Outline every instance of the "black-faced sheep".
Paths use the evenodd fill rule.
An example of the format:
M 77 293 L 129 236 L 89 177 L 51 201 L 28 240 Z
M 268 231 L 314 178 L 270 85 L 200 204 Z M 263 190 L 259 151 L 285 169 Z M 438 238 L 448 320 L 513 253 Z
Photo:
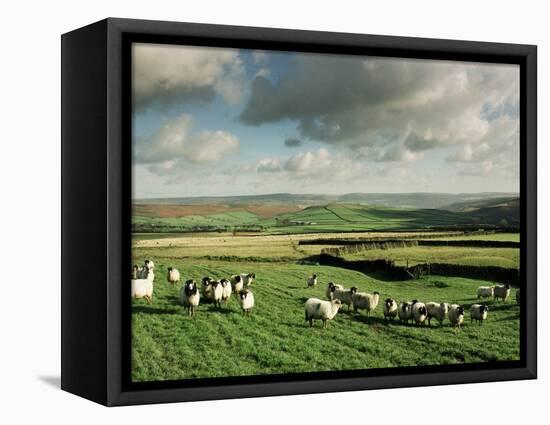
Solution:
M 254 296 L 252 292 L 247 289 L 243 289 L 238 295 L 239 302 L 241 306 L 244 315 L 245 314 L 249 314 L 254 306 Z
M 501 299 L 504 303 L 509 296 L 510 294 L 510 286 L 511 285 L 507 284 L 505 285 L 496 285 L 494 288 L 494 299 L 496 300 Z
M 481 286 L 477 288 L 477 297 L 478 299 L 483 298 L 489 298 L 494 296 L 494 287 L 492 286 Z
M 386 320 L 388 319 L 393 320 L 397 316 L 398 312 L 398 308 L 397 304 L 395 300 L 391 298 L 387 298 L 384 302 L 383 313 Z
M 439 322 L 440 326 L 443 326 L 443 322 L 447 314 L 448 314 L 449 306 L 447 303 L 442 303 L 430 302 L 426 303 L 428 323 L 431 327 L 431 319 L 434 318 Z
M 425 304 L 421 302 L 417 302 L 413 304 L 412 309 L 412 316 L 414 321 L 416 325 L 424 326 L 425 325 L 425 321 L 427 317 L 427 309 Z
M 413 303 L 411 302 L 403 302 L 399 305 L 398 312 L 398 316 L 401 322 L 404 323 L 402 322 L 408 323 L 412 318 L 412 309 Z
M 168 269 L 167 276 L 167 280 L 169 284 L 174 285 L 178 283 L 180 279 L 180 274 L 178 270 L 172 267 L 169 267 Z
M 335 287 L 333 287 L 332 296 L 332 300 L 340 300 L 342 305 L 346 304 L 349 310 L 351 304 L 353 303 L 352 296 L 357 292 L 357 288 L 353 287 L 349 289 L 339 289 Z
M 461 306 L 456 304 L 452 304 L 449 308 L 448 314 L 449 320 L 452 326 L 454 327 L 458 327 L 460 328 L 463 323 L 464 317 L 464 308 Z
M 180 301 L 183 306 L 188 310 L 188 316 L 194 316 L 196 307 L 198 307 L 200 300 L 200 293 L 197 285 L 194 280 L 191 279 L 186 281 L 180 292 Z
M 474 320 L 478 321 L 478 324 L 481 325 L 483 321 L 487 319 L 488 310 L 488 306 L 484 305 L 477 304 L 473 304 L 470 308 L 471 322 L 475 321 Z
M 307 279 L 307 287 L 315 287 L 317 284 L 317 276 L 318 275 L 314 274 L 312 276 Z
M 223 289 L 222 292 L 222 302 L 227 303 L 229 300 L 231 296 L 232 292 L 232 287 L 230 281 L 227 279 L 221 279 L 220 283 Z
M 221 308 L 221 303 L 223 295 L 223 286 L 222 286 L 220 281 L 216 280 L 211 280 L 213 281 L 210 281 L 211 288 L 210 295 L 210 299 L 214 304 L 216 306 L 220 308 Z
M 209 303 L 212 302 L 212 285 L 211 283 L 213 279 L 212 278 L 207 276 L 208 277 L 203 277 L 201 283 L 201 290 L 202 296 L 205 302 Z
M 373 294 L 362 292 L 358 293 L 356 292 L 352 294 L 352 298 L 353 308 L 355 312 L 361 309 L 366 310 L 367 316 L 370 316 L 371 311 L 373 311 L 377 306 L 379 302 L 379 293 L 375 291 Z
M 332 296 L 333 292 L 335 289 L 339 289 L 343 290 L 345 288 L 341 285 L 335 284 L 333 282 L 329 282 L 327 285 L 326 292 L 326 296 L 329 301 L 332 300 Z
M 335 299 L 331 301 L 326 301 L 315 298 L 309 298 L 304 305 L 305 309 L 305 321 L 310 323 L 310 327 L 313 326 L 313 320 L 322 320 L 323 324 L 323 328 L 327 328 L 327 321 L 333 319 L 336 315 L 342 304 L 339 299 Z

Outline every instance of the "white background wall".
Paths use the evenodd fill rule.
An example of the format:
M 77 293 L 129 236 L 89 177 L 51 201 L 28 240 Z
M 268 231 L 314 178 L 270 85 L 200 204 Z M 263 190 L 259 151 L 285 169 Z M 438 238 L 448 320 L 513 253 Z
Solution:
M 60 34 L 109 16 L 394 35 L 538 44 L 539 48 L 539 181 L 539 299 L 544 300 L 550 295 L 547 286 L 550 275 L 544 263 L 548 254 L 548 197 L 545 192 L 550 174 L 545 162 L 549 156 L 547 119 L 550 113 L 547 79 L 550 74 L 548 16 L 542 1 L 380 1 L 332 1 L 328 2 L 270 1 L 112 1 L 5 1 L 1 3 L 0 100 L 0 171 L 2 187 L 0 248 L 4 266 L 2 272 L 0 310 L 0 419 L 5 424 L 55 420 L 61 423 L 121 423 L 126 420 L 136 423 L 170 422 L 219 423 L 310 423 L 315 420 L 334 423 L 424 423 L 428 412 L 441 424 L 510 423 L 529 418 L 547 420 L 549 379 L 546 358 L 549 354 L 548 320 L 543 320 L 544 304 L 539 316 L 539 381 L 500 383 L 209 402 L 107 409 L 59 390 L 60 354 Z

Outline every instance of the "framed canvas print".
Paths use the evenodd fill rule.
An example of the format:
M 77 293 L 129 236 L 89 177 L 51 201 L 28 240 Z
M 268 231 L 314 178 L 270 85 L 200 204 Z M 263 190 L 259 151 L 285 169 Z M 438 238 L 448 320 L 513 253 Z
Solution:
M 62 36 L 62 389 L 107 405 L 167 402 L 536 378 L 536 46 L 117 19 L 107 19 Z

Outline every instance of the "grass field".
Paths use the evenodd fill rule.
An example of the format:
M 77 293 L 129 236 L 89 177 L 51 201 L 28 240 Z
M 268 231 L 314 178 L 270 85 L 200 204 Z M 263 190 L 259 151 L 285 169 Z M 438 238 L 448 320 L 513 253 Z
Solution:
M 136 381 L 159 380 L 335 370 L 511 360 L 519 358 L 519 307 L 509 299 L 506 303 L 489 303 L 489 319 L 483 326 L 471 325 L 467 313 L 464 329 L 456 330 L 449 327 L 418 328 L 410 325 L 384 322 L 380 304 L 371 318 L 341 310 L 325 331 L 318 322 L 311 330 L 304 321 L 303 302 L 312 295 L 323 299 L 326 282 L 331 280 L 366 291 L 379 291 L 382 299 L 390 296 L 400 301 L 416 298 L 423 301 L 456 302 L 467 307 L 476 301 L 475 293 L 477 286 L 493 283 L 478 280 L 433 276 L 423 279 L 400 282 L 382 280 L 353 271 L 325 266 L 299 264 L 299 260 L 319 252 L 322 246 L 297 246 L 298 235 L 290 236 L 237 237 L 226 236 L 147 239 L 135 238 L 133 251 L 134 263 L 141 263 L 148 257 L 156 263 L 154 302 L 150 306 L 142 300 L 134 301 L 132 314 L 133 350 L 132 378 Z M 256 303 L 253 313 L 248 317 L 241 315 L 235 298 L 219 312 L 208 304 L 200 304 L 196 317 L 188 319 L 178 302 L 180 286 L 170 287 L 164 278 L 168 266 L 178 267 L 183 280 L 208 275 L 219 278 L 233 274 L 252 271 L 258 275 L 253 287 Z M 320 282 L 316 289 L 306 289 L 306 277 L 316 272 Z M 400 250 L 385 250 L 386 256 Z M 514 261 L 514 254 L 503 258 Z

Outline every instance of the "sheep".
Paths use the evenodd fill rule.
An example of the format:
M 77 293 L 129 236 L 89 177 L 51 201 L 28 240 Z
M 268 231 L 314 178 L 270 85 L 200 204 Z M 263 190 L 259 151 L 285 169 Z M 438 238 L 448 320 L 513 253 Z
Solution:
M 343 290 L 345 288 L 341 285 L 335 284 L 333 282 L 329 282 L 327 285 L 326 292 L 326 296 L 329 301 L 333 300 L 332 299 L 332 294 L 335 289 L 339 289 Z
M 398 308 L 397 304 L 395 300 L 391 298 L 387 298 L 384 303 L 383 313 L 385 319 L 389 319 L 392 320 L 396 317 L 398 312 Z
M 379 300 L 379 293 L 375 292 L 372 294 L 362 292 L 357 294 L 356 292 L 352 294 L 352 300 L 354 312 L 356 312 L 360 309 L 366 310 L 367 317 L 368 315 L 369 317 L 371 312 L 377 307 Z
M 327 301 L 321 300 L 317 298 L 309 298 L 304 305 L 305 309 L 305 321 L 310 323 L 309 324 L 312 328 L 314 320 L 322 320 L 323 324 L 323 328 L 327 328 L 327 321 L 333 319 L 342 305 L 342 303 L 339 299 L 335 299 L 331 301 Z
M 460 328 L 463 323 L 464 317 L 464 308 L 461 306 L 456 304 L 452 304 L 449 308 L 448 314 L 449 320 L 452 326 L 454 327 L 458 327 Z
M 210 303 L 212 299 L 212 287 L 211 283 L 213 279 L 212 278 L 207 276 L 202 278 L 201 290 L 202 296 L 206 302 Z
M 230 281 L 227 279 L 222 279 L 220 282 L 223 289 L 222 292 L 222 302 L 227 303 L 229 300 L 232 293 L 232 289 Z
M 425 321 L 427 317 L 427 309 L 425 304 L 421 302 L 417 302 L 413 304 L 412 309 L 412 316 L 414 321 L 416 325 L 424 326 L 425 325 Z
M 221 303 L 223 295 L 223 289 L 224 289 L 220 281 L 216 280 L 211 280 L 213 281 L 210 281 L 211 288 L 210 295 L 210 300 L 214 302 L 214 305 L 220 308 L 221 308 Z
M 244 286 L 243 278 L 239 275 L 234 275 L 230 277 L 231 287 L 232 287 L 232 291 L 237 295 L 243 290 Z
M 412 309 L 413 303 L 409 302 L 402 302 L 399 307 L 398 312 L 398 316 L 401 322 L 406 322 L 407 324 L 412 317 Z
M 516 301 L 517 304 L 520 305 L 520 299 L 521 301 L 520 294 L 520 289 L 518 288 L 515 295 Z
M 239 296 L 238 294 L 240 304 L 243 312 L 243 314 L 249 314 L 254 306 L 254 296 L 252 292 L 247 289 L 243 289 L 245 290 L 240 291 Z
M 149 279 L 146 272 L 145 278 L 139 279 L 131 279 L 131 295 L 133 299 L 144 298 L 150 305 L 153 300 L 153 280 Z
M 307 287 L 315 287 L 317 284 L 317 276 L 318 275 L 314 274 L 312 276 L 307 279 Z
M 199 305 L 200 299 L 200 293 L 197 285 L 194 280 L 191 279 L 186 281 L 180 292 L 180 301 L 183 306 L 188 310 L 188 316 L 194 316 L 196 307 Z
M 341 304 L 346 304 L 349 310 L 351 304 L 353 303 L 352 298 L 355 293 L 356 293 L 357 289 L 356 287 L 353 287 L 347 290 L 345 289 L 340 289 L 333 287 L 332 296 L 333 300 L 337 299 L 341 301 Z
M 430 302 L 426 304 L 428 323 L 431 327 L 431 319 L 436 318 L 440 325 L 443 326 L 443 322 L 445 317 L 448 313 L 449 307 L 448 303 L 442 303 Z
M 150 260 L 145 260 L 143 265 L 139 270 L 137 274 L 137 278 L 140 279 L 148 279 L 152 281 L 154 281 L 154 262 Z
M 483 321 L 487 319 L 488 307 L 489 306 L 477 304 L 474 304 L 470 307 L 471 323 L 475 320 L 477 320 L 479 325 L 481 325 Z
M 252 285 L 253 281 L 257 278 L 256 277 L 255 273 L 251 273 L 245 274 L 247 273 L 241 273 L 241 275 L 245 289 Z
M 494 287 L 492 286 L 481 286 L 477 288 L 477 297 L 478 299 L 483 298 L 488 298 L 493 297 L 494 293 Z
M 138 276 L 139 268 L 137 265 L 134 265 L 132 269 L 132 273 L 131 278 L 135 280 Z
M 174 285 L 179 282 L 180 278 L 180 274 L 178 270 L 174 268 L 170 267 L 169 266 L 167 276 L 167 280 L 169 284 Z
M 501 298 L 504 303 L 510 294 L 510 286 L 511 285 L 507 284 L 505 285 L 496 285 L 494 288 L 494 297 L 495 301 L 500 298 Z

